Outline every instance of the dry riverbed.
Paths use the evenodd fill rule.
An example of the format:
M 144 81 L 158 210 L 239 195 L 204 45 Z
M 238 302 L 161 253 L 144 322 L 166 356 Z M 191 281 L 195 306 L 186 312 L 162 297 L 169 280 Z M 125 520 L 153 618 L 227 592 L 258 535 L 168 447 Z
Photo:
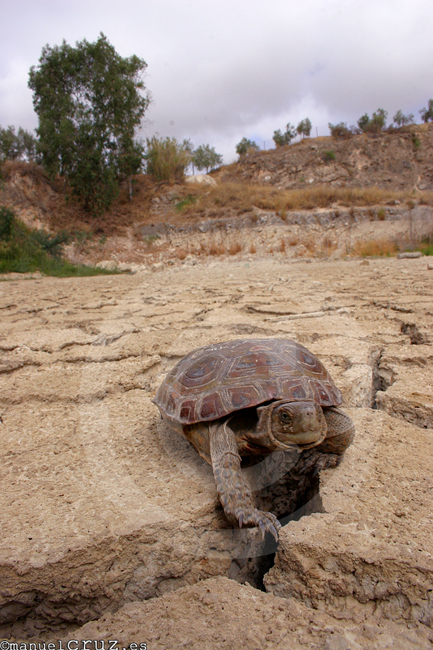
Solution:
M 427 259 L 311 261 L 293 259 L 232 259 L 197 258 L 195 265 L 159 265 L 135 274 L 86 278 L 6 278 L 0 285 L 0 444 L 1 448 L 0 637 L 19 639 L 118 639 L 120 644 L 147 642 L 149 650 L 175 648 L 312 648 L 332 650 L 367 648 L 431 648 L 433 636 L 433 481 L 432 477 L 433 427 L 433 271 L 427 269 Z M 345 408 L 355 420 L 358 435 L 338 468 L 321 473 L 315 496 L 296 517 L 287 513 L 278 548 L 263 545 L 255 530 L 231 530 L 219 506 L 211 469 L 186 442 L 168 432 L 151 400 L 166 372 L 191 349 L 217 341 L 253 337 L 295 338 L 322 360 L 344 394 Z

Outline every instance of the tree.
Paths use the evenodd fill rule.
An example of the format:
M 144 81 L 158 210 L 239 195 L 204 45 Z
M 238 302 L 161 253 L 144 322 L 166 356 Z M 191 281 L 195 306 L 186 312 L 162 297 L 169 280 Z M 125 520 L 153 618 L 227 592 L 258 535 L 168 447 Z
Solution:
M 393 122 L 399 127 L 405 126 L 405 125 L 413 123 L 414 119 L 414 115 L 412 114 L 404 115 L 402 111 L 399 109 L 396 113 L 393 118 Z
M 431 121 L 433 121 L 433 99 L 429 99 L 428 105 L 428 109 L 424 108 L 419 111 L 421 115 L 422 120 L 426 123 L 430 120 Z
M 259 150 L 259 148 L 255 141 L 253 141 L 244 137 L 236 146 L 236 151 L 239 156 L 245 155 L 251 152 Z
M 279 147 L 290 144 L 291 140 L 296 136 L 296 132 L 294 126 L 289 123 L 286 126 L 285 132 L 283 133 L 279 129 L 274 132 L 273 139 L 275 143 L 276 147 Z
M 372 118 L 371 123 L 372 127 L 371 130 L 379 132 L 385 129 L 386 125 L 386 121 L 388 114 L 388 112 L 381 108 L 378 108 L 376 112 L 374 112 Z
M 386 119 L 388 115 L 387 111 L 379 107 L 373 114 L 371 120 L 367 113 L 360 118 L 357 123 L 360 131 L 364 133 L 378 133 L 385 129 L 386 123 Z
M 145 89 L 142 76 L 148 64 L 135 55 L 128 58 L 122 58 L 102 33 L 97 41 L 91 44 L 85 40 L 76 43 L 75 49 L 63 41 L 61 46 L 44 46 L 38 68 L 32 67 L 29 74 L 29 86 L 33 91 L 33 104 L 39 119 L 38 134 L 39 138 L 38 149 L 41 154 L 44 167 L 51 176 L 59 174 L 67 180 L 73 193 L 84 205 L 85 209 L 94 213 L 100 213 L 110 205 L 118 191 L 119 179 L 122 174 L 130 175 L 138 171 L 141 165 L 140 146 L 134 139 L 135 129 L 140 123 L 150 100 L 148 94 L 141 94 Z
M 19 127 L 17 136 L 19 143 L 19 147 L 21 154 L 21 158 L 29 162 L 40 162 L 40 157 L 37 152 L 37 138 L 30 132 Z
M 8 126 L 7 129 L 0 128 L 0 159 L 4 161 L 5 160 L 14 160 L 20 158 L 21 154 L 18 138 L 14 126 Z
M 33 134 L 19 127 L 17 134 L 14 126 L 8 126 L 6 130 L 0 127 L 0 160 L 21 160 L 29 162 L 34 162 L 38 160 L 36 150 L 37 140 Z
M 357 122 L 358 127 L 361 132 L 365 132 L 369 123 L 370 123 L 370 118 L 369 116 L 366 112 Z
M 310 136 L 311 128 L 312 128 L 311 121 L 308 119 L 310 118 L 306 118 L 300 122 L 296 128 L 297 133 L 300 135 L 308 137 Z
M 343 138 L 347 139 L 354 135 L 355 129 L 356 128 L 352 127 L 348 128 L 344 122 L 341 122 L 334 125 L 332 123 L 328 123 L 328 127 L 331 133 L 331 136 L 335 138 Z
M 215 149 L 209 145 L 202 145 L 193 151 L 193 156 L 192 161 L 194 165 L 199 171 L 205 169 L 207 174 L 211 170 L 222 164 L 223 160 L 222 155 L 216 153 Z

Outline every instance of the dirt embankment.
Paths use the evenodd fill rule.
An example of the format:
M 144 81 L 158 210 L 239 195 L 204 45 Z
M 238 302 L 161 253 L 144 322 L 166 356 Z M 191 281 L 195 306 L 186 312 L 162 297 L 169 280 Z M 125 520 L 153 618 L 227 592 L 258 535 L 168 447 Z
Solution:
M 14 209 L 18 217 L 31 227 L 45 228 L 54 232 L 65 229 L 75 236 L 75 243 L 68 253 L 71 258 L 86 262 L 109 260 L 141 262 L 183 257 L 175 249 L 180 247 L 188 255 L 257 252 L 269 254 L 272 249 L 293 247 L 289 240 L 281 243 L 281 235 L 299 235 L 297 226 L 301 226 L 303 235 L 308 234 L 311 226 L 319 226 L 320 233 L 310 233 L 316 241 L 316 248 L 309 246 L 311 255 L 323 254 L 321 238 L 329 226 L 336 227 L 368 220 L 393 220 L 407 216 L 408 205 L 430 206 L 433 202 L 433 125 L 411 126 L 412 131 L 374 136 L 358 135 L 347 140 L 328 138 L 306 139 L 292 146 L 247 155 L 235 164 L 223 167 L 211 175 L 212 185 L 184 184 L 172 186 L 156 183 L 145 174 L 135 177 L 133 201 L 129 200 L 127 185 L 121 187 L 119 196 L 108 212 L 97 218 L 85 213 L 67 194 L 62 179 L 49 180 L 40 168 L 22 163 L 6 163 L 3 172 L 4 182 L 0 190 L 0 204 Z M 241 247 L 232 235 L 246 228 Z M 275 226 L 285 226 L 274 238 Z M 218 232 L 225 235 L 212 238 Z

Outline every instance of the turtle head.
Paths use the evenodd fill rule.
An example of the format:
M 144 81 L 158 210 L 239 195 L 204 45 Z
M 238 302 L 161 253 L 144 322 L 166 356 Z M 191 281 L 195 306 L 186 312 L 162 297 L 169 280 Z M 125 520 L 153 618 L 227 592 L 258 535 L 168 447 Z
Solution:
M 257 413 L 259 417 L 256 430 L 257 439 L 261 439 L 263 444 L 267 440 L 267 447 L 283 449 L 295 446 L 299 446 L 305 449 L 319 445 L 326 438 L 327 426 L 322 409 L 314 400 L 298 399 L 300 400 L 279 400 L 262 407 L 257 408 Z

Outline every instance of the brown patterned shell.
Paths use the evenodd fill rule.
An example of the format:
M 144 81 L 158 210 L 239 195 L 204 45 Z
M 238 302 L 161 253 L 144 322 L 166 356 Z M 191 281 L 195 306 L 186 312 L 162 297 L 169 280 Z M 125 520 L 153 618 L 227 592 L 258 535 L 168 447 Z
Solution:
M 259 405 L 270 400 L 283 399 L 312 399 L 322 406 L 339 406 L 342 401 L 341 393 L 334 384 L 328 372 L 320 361 L 302 345 L 292 340 L 278 339 L 249 339 L 218 343 L 195 350 L 183 358 L 168 374 L 159 389 L 154 401 L 165 418 L 176 427 L 220 418 L 238 410 Z

